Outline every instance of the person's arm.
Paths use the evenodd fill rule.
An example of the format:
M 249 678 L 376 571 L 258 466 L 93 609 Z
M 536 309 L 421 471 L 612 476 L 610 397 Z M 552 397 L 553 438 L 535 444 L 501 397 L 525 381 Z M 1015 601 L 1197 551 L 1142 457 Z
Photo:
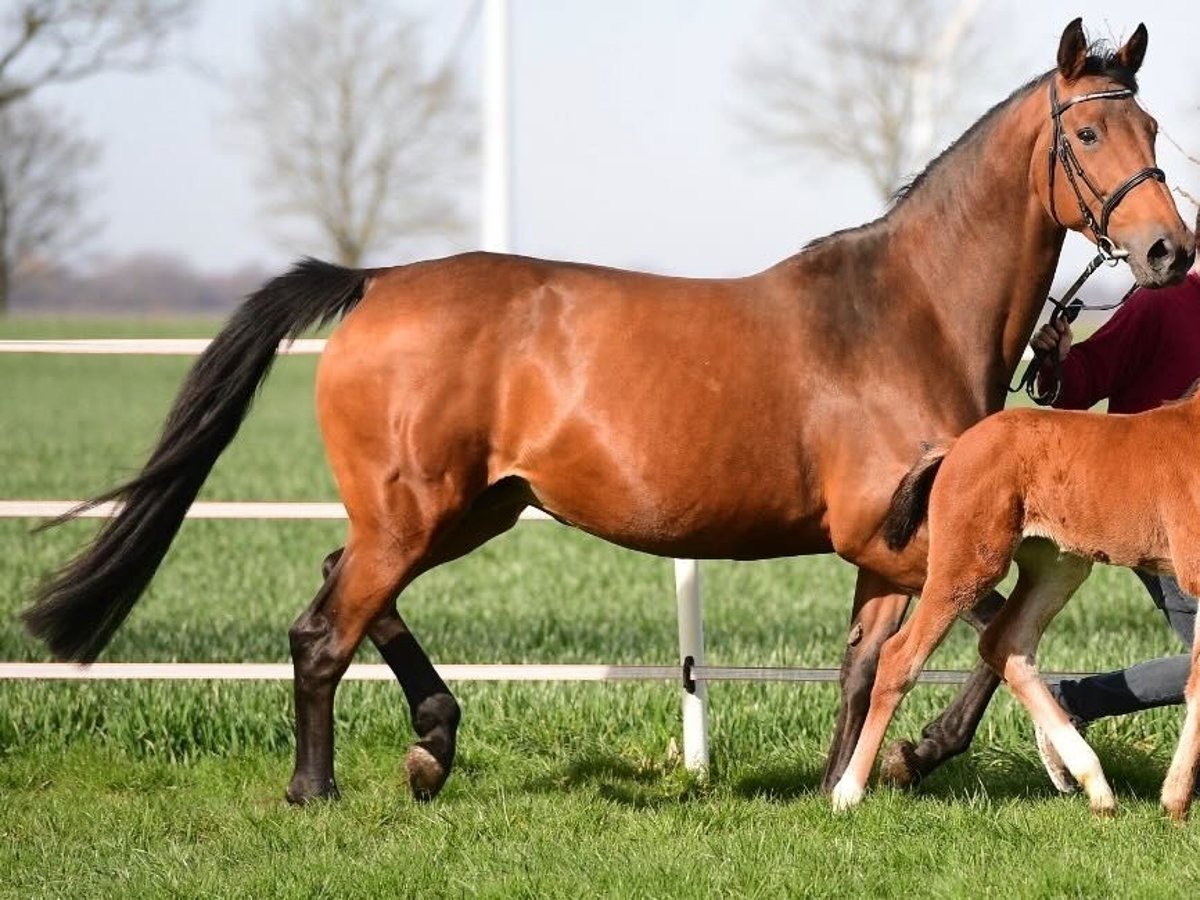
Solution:
M 1094 335 L 1076 345 L 1072 345 L 1072 332 L 1069 323 L 1060 321 L 1053 326 L 1048 324 L 1037 332 L 1031 342 L 1033 348 L 1057 353 L 1061 362 L 1061 385 L 1054 407 L 1066 409 L 1086 409 L 1123 388 L 1145 367 L 1157 342 L 1155 304 L 1147 291 L 1139 289 Z M 1044 392 L 1053 391 L 1054 365 L 1047 361 L 1039 374 L 1039 388 Z

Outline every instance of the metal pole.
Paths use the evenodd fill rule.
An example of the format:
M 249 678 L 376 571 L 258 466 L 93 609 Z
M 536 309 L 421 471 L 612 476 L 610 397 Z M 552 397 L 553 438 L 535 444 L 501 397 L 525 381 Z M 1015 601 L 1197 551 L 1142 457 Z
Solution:
M 482 160 L 481 246 L 485 250 L 501 253 L 511 252 L 511 177 L 509 87 L 510 75 L 510 12 L 508 0 L 485 0 L 484 16 L 483 113 Z
M 689 658 L 695 666 L 704 665 L 704 651 L 701 590 L 698 561 L 675 559 L 674 565 L 678 614 L 678 623 L 681 665 L 685 666 Z M 709 762 L 707 712 L 707 685 L 702 681 L 696 681 L 685 688 L 682 698 L 683 754 L 685 768 L 702 773 L 707 770 Z

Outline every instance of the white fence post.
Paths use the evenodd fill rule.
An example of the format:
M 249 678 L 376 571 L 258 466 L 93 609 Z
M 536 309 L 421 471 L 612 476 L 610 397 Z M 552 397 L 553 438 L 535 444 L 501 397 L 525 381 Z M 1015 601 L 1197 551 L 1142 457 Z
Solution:
M 682 698 L 683 756 L 685 767 L 689 770 L 704 773 L 709 763 L 707 712 L 707 685 L 704 681 L 696 682 L 690 678 L 691 666 L 704 665 L 704 650 L 701 591 L 698 561 L 675 559 L 674 564 L 678 617 L 680 656 L 686 686 Z

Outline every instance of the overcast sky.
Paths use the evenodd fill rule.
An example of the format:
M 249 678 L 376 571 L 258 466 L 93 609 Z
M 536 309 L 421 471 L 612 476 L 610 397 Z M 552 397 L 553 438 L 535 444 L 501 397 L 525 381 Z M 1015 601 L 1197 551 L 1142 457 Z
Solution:
M 782 0 L 578 0 L 513 0 L 515 249 L 522 253 L 704 276 L 749 273 L 784 257 L 815 236 L 876 217 L 882 209 L 862 174 L 816 161 L 783 166 L 750 147 L 734 121 L 743 93 L 734 75 L 737 58 L 771 26 L 771 7 Z M 258 206 L 251 161 L 233 127 L 227 89 L 178 67 L 145 75 L 110 75 L 43 94 L 105 147 L 92 204 L 105 226 L 94 247 L 107 256 L 155 250 L 179 255 L 200 268 L 223 271 L 251 261 L 277 267 L 316 247 L 279 247 Z M 1195 2 L 1126 3 L 990 0 L 989 36 L 999 63 L 987 74 L 976 116 L 1028 78 L 1052 66 L 1062 28 L 1082 10 L 1091 37 L 1124 38 L 1143 20 L 1151 36 L 1141 79 L 1143 101 L 1171 135 L 1200 156 L 1200 66 L 1196 64 L 1197 15 Z M 279 4 L 273 0 L 204 0 L 200 20 L 176 43 L 187 55 L 224 77 L 245 70 L 251 63 L 255 31 Z M 428 18 L 429 54 L 443 56 L 470 0 L 396 0 L 397 6 Z M 1160 139 L 1159 160 L 1170 178 L 1197 193 L 1200 171 Z M 1082 238 L 1071 238 L 1063 270 L 1088 253 Z M 477 35 L 464 49 L 464 66 L 473 75 L 480 46 Z M 400 261 L 387 254 L 372 262 Z

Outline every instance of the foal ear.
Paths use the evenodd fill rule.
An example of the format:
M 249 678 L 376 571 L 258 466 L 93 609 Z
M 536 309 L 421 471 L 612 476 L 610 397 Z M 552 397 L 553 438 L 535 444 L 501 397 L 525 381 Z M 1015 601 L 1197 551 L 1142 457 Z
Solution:
M 1140 69 L 1146 52 L 1148 41 L 1148 32 L 1144 23 L 1139 25 L 1127 42 L 1116 52 L 1115 56 L 1118 63 L 1123 67 L 1135 74 Z
M 1073 81 L 1083 73 L 1086 64 L 1088 49 L 1087 39 L 1082 26 L 1082 18 L 1076 18 L 1067 25 L 1061 37 L 1057 60 L 1059 72 L 1067 82 Z

